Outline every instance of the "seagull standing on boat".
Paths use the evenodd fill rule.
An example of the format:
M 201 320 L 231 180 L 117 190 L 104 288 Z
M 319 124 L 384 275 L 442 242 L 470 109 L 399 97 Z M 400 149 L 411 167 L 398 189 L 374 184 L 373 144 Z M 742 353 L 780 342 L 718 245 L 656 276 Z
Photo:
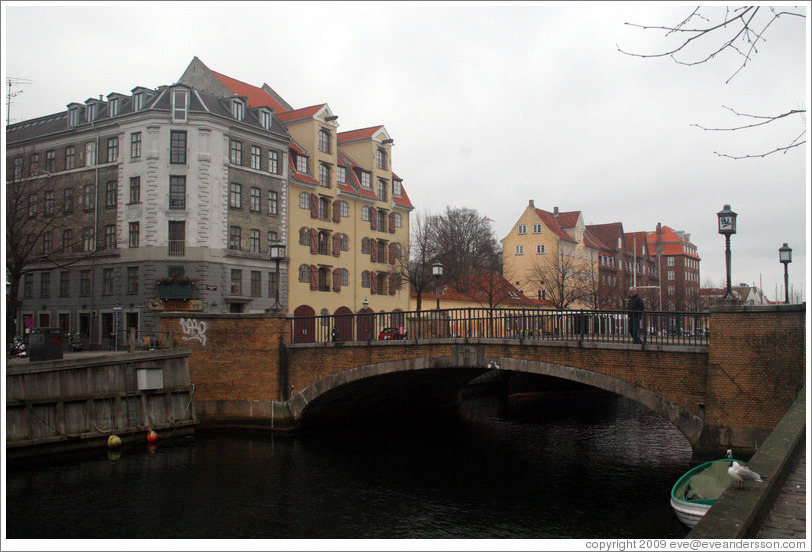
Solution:
M 763 478 L 758 474 L 739 463 L 734 461 L 728 469 L 728 473 L 731 477 L 739 482 L 739 487 L 741 488 L 744 481 L 752 481 L 763 482 Z

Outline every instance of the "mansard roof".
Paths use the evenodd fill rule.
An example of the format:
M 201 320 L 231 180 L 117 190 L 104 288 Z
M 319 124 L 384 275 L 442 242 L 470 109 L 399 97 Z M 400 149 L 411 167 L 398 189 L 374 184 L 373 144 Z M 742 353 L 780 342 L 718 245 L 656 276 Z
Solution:
M 277 114 L 287 111 L 277 100 L 261 88 L 249 84 L 217 72 L 209 70 L 216 77 L 235 94 L 241 96 L 245 96 L 247 103 L 250 107 L 263 107 L 265 106 L 273 108 Z

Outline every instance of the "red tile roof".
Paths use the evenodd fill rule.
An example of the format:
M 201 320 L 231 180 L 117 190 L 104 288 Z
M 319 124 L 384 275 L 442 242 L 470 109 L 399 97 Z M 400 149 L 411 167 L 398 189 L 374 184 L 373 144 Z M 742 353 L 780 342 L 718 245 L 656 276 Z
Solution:
M 612 250 L 618 249 L 618 238 L 623 237 L 623 225 L 619 222 L 612 223 L 593 225 L 587 225 L 586 228 L 593 236 L 597 237 L 600 241 L 607 249 Z
M 302 108 L 278 114 L 279 119 L 284 123 L 300 119 L 312 117 L 317 113 L 325 106 L 328 104 L 323 103 L 318 105 Z
M 377 126 L 364 128 L 338 133 L 337 138 L 339 143 L 366 138 L 370 138 L 378 131 L 383 128 L 382 124 Z
M 235 94 L 241 96 L 245 96 L 247 102 L 250 107 L 258 107 L 269 106 L 278 114 L 286 110 L 273 98 L 268 93 L 262 89 L 227 76 L 214 71 L 211 72 Z
M 546 226 L 551 230 L 562 240 L 574 243 L 578 243 L 564 231 L 559 224 L 554 214 L 537 208 L 533 208 L 539 218 L 543 221 Z
M 483 305 L 489 305 L 489 295 L 493 295 L 495 305 L 503 308 L 516 307 L 537 308 L 554 307 L 553 303 L 547 300 L 540 300 L 525 296 L 517 289 L 501 274 L 493 274 L 480 276 L 481 283 L 477 286 L 476 278 L 472 279 L 471 287 L 475 290 L 469 293 L 461 293 L 448 287 L 440 289 L 440 299 L 477 303 Z M 427 292 L 422 294 L 422 300 L 428 302 L 436 299 L 436 292 Z M 416 291 L 410 291 L 410 297 L 417 297 Z M 492 282 L 490 278 L 497 278 Z
M 697 260 L 701 260 L 697 253 L 686 251 L 685 244 L 689 244 L 694 251 L 695 249 L 694 244 L 681 238 L 673 229 L 667 226 L 661 226 L 662 234 L 663 254 L 670 256 L 678 256 L 683 255 Z M 657 236 L 656 232 L 646 232 L 649 251 L 651 255 L 656 255 L 656 250 Z

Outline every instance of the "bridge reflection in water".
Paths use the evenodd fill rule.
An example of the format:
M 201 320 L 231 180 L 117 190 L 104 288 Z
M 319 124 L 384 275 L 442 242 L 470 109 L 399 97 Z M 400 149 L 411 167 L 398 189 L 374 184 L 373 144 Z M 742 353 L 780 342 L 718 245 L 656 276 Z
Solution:
M 367 308 L 356 314 L 344 314 L 292 318 L 292 343 L 303 343 L 342 341 L 367 341 L 391 338 L 382 334 L 386 328 L 395 328 L 394 339 L 479 338 L 608 342 L 626 343 L 631 341 L 630 327 L 631 319 L 629 311 L 618 311 L 519 309 L 503 309 L 473 308 L 386 312 L 376 313 Z M 707 345 L 710 334 L 710 312 L 674 312 L 652 311 L 643 313 L 641 324 L 641 337 L 648 343 L 675 345 Z

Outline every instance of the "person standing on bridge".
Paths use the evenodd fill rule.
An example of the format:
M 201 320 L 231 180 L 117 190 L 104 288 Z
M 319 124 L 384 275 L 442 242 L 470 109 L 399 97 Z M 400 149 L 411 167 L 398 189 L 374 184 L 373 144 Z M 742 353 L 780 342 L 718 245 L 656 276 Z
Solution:
M 630 314 L 630 331 L 634 343 L 638 344 L 642 343 L 640 336 L 641 321 L 645 307 L 643 299 L 640 296 L 636 287 L 631 287 L 629 290 L 630 296 L 628 300 L 627 309 Z

